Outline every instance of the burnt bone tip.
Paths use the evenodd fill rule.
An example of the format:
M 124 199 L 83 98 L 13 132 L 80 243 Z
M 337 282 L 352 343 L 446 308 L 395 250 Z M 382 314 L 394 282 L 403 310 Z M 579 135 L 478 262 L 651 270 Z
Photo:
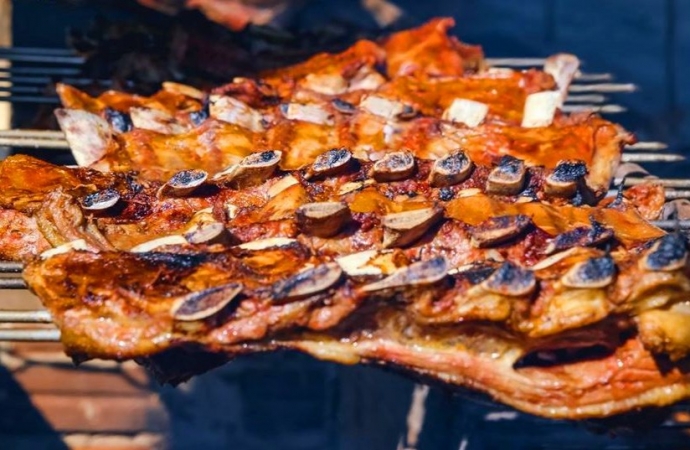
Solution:
M 505 262 L 488 278 L 483 283 L 485 288 L 490 291 L 498 294 L 510 296 L 522 296 L 530 294 L 536 288 L 536 278 L 533 272 L 519 267 L 509 262 Z
M 655 242 L 645 259 L 645 264 L 647 269 L 657 271 L 666 271 L 675 270 L 683 266 L 687 260 L 688 250 L 688 246 L 686 238 L 679 233 L 672 233 L 662 237 Z

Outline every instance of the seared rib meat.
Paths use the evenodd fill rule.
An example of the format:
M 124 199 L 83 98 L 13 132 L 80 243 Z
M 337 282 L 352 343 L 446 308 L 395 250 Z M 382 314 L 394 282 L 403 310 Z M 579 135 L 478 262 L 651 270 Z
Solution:
M 518 162 L 512 159 L 492 168 L 474 165 L 464 152 L 453 153 L 447 158 L 435 161 L 419 160 L 406 153 L 391 154 L 375 163 L 357 160 L 347 149 L 337 149 L 325 153 L 304 170 L 287 173 L 277 170 L 280 160 L 279 152 L 258 153 L 210 179 L 202 172 L 184 171 L 165 183 L 142 183 L 127 174 L 105 174 L 87 169 L 66 169 L 24 156 L 12 156 L 0 164 L 0 180 L 4 187 L 0 195 L 0 203 L 4 216 L 17 219 L 15 225 L 0 232 L 0 251 L 5 259 L 25 260 L 51 247 L 82 239 L 92 249 L 130 250 L 166 237 L 192 243 L 217 242 L 242 242 L 271 237 L 295 237 L 306 229 L 313 233 L 317 245 L 337 253 L 356 251 L 371 246 L 392 246 L 396 240 L 410 243 L 438 225 L 442 216 L 478 225 L 493 216 L 522 215 L 543 223 L 540 214 L 557 214 L 570 220 L 572 224 L 591 225 L 590 217 L 605 221 L 615 220 L 618 211 L 605 200 L 600 208 L 589 210 L 563 206 L 587 195 L 582 164 L 567 161 L 551 171 L 538 168 L 525 169 L 519 191 L 512 191 L 516 179 L 503 173 Z M 631 210 L 626 216 L 638 234 L 621 236 L 626 241 L 646 238 L 643 218 L 657 218 L 663 204 L 664 190 L 654 185 L 641 185 L 627 191 L 620 208 L 644 211 L 642 218 Z M 520 233 L 531 224 L 523 221 L 500 225 Z M 496 233 L 477 237 L 476 241 L 499 242 L 503 237 Z M 379 224 L 391 230 L 384 235 Z M 33 243 L 29 249 L 18 244 Z M 553 208 L 535 201 L 552 203 Z M 567 241 L 559 249 L 568 248 Z
M 543 166 L 552 170 L 561 160 L 581 160 L 588 166 L 587 182 L 593 191 L 601 193 L 607 189 L 620 159 L 621 146 L 632 139 L 617 126 L 598 117 L 585 114 L 559 118 L 548 128 L 530 128 L 489 123 L 472 128 L 453 125 L 437 119 L 423 117 L 394 124 L 365 110 L 350 116 L 338 113 L 333 105 L 327 104 L 306 110 L 296 107 L 288 112 L 291 118 L 276 115 L 272 128 L 264 129 L 261 120 L 251 114 L 240 116 L 234 105 L 226 105 L 223 113 L 228 120 L 241 120 L 243 125 L 233 124 L 210 118 L 201 125 L 181 134 L 169 135 L 141 129 L 122 134 L 113 134 L 102 119 L 84 112 L 63 110 L 58 112 L 70 143 L 81 164 L 103 171 L 120 171 L 137 170 L 144 178 L 163 181 L 179 170 L 200 169 L 215 174 L 254 151 L 281 150 L 286 154 L 281 167 L 287 170 L 299 169 L 311 164 L 318 155 L 331 148 L 350 148 L 361 159 L 377 159 L 388 152 L 406 150 L 423 159 L 437 159 L 458 148 L 463 149 L 478 164 L 492 165 L 505 155 L 523 159 L 528 166 Z M 255 132 L 245 126 L 256 126 Z
M 344 363 L 365 361 L 396 365 L 449 382 L 482 390 L 522 410 L 551 417 L 578 418 L 609 415 L 642 406 L 667 404 L 690 395 L 687 367 L 688 336 L 650 327 L 645 318 L 655 314 L 669 314 L 678 323 L 688 325 L 686 306 L 690 289 L 686 239 L 673 234 L 627 245 L 615 245 L 610 252 L 576 245 L 567 251 L 546 256 L 552 243 L 535 244 L 534 233 L 544 233 L 541 227 L 496 248 L 476 248 L 467 234 L 455 234 L 445 257 L 438 251 L 427 253 L 422 249 L 434 243 L 388 252 L 377 250 L 333 258 L 317 249 L 308 239 L 251 242 L 229 248 L 209 247 L 202 251 L 179 248 L 173 252 L 128 253 L 76 251 L 50 255 L 29 264 L 24 278 L 54 316 L 67 350 L 77 361 L 90 358 L 143 358 L 179 347 L 193 347 L 216 353 L 239 354 L 252 349 L 293 348 Z M 469 256 L 470 265 L 462 265 L 462 255 Z M 509 248 L 523 247 L 521 251 L 510 253 Z M 595 347 L 604 352 L 586 354 Z M 525 247 L 537 247 L 530 255 Z
M 618 163 L 621 146 L 632 137 L 613 124 L 589 115 L 564 116 L 557 111 L 579 63 L 572 55 L 558 55 L 548 60 L 543 71 L 479 70 L 480 52 L 460 44 L 445 33 L 453 21 L 439 19 L 417 29 L 396 34 L 381 45 L 363 40 L 339 55 L 319 55 L 302 64 L 266 74 L 258 80 L 238 79 L 207 96 L 194 88 L 169 82 L 159 94 L 146 98 L 111 92 L 95 99 L 64 85 L 59 89 L 65 108 L 55 112 L 79 165 L 106 171 L 136 170 L 149 179 L 162 180 L 182 169 L 200 169 L 215 173 L 253 151 L 274 149 L 284 151 L 283 169 L 301 169 L 328 148 L 349 147 L 359 156 L 374 158 L 391 151 L 409 150 L 422 159 L 436 159 L 459 146 L 488 165 L 505 154 L 524 159 L 527 164 L 554 168 L 558 160 L 581 159 L 591 168 L 587 180 L 593 190 L 601 193 L 610 184 L 612 170 Z M 386 77 L 375 68 L 383 62 L 392 72 Z M 426 64 L 429 56 L 437 59 L 439 66 Z

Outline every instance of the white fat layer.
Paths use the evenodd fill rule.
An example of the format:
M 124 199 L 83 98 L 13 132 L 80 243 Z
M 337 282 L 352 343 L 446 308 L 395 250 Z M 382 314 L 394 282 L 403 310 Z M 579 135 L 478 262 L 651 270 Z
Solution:
M 236 217 L 239 210 L 239 208 L 235 205 L 229 202 L 225 204 L 225 212 L 229 221 Z
M 54 256 L 72 251 L 78 250 L 82 251 L 86 251 L 90 250 L 90 248 L 84 239 L 78 239 L 45 251 L 40 254 L 40 259 L 47 259 Z
M 138 107 L 130 108 L 130 114 L 132 125 L 136 128 L 157 132 L 162 134 L 171 135 L 180 134 L 186 131 L 186 127 L 176 121 L 174 117 L 166 112 L 157 109 Z
M 567 250 L 557 253 L 546 258 L 531 267 L 531 270 L 536 271 L 540 270 L 545 269 L 569 257 L 574 256 L 582 252 L 582 248 L 574 247 Z
M 402 127 L 397 126 L 396 122 L 392 121 L 387 121 L 383 128 L 384 143 L 391 146 L 394 142 L 396 136 L 402 132 Z
M 492 78 L 508 78 L 512 76 L 516 72 L 512 69 L 503 67 L 491 67 L 485 72 Z
M 381 269 L 377 267 L 367 265 L 367 263 L 380 253 L 375 250 L 369 250 L 336 258 L 336 262 L 340 265 L 341 269 L 350 276 L 373 276 L 380 275 L 383 273 Z
M 383 76 L 371 68 L 366 66 L 360 69 L 350 81 L 348 92 L 360 90 L 365 90 L 374 91 L 384 84 L 386 80 Z
M 192 98 L 199 100 L 203 100 L 204 96 L 203 92 L 191 86 L 183 84 L 172 82 L 167 81 L 162 83 L 162 87 L 164 91 L 180 94 Z
M 280 248 L 288 246 L 298 241 L 291 238 L 278 237 L 276 238 L 270 238 L 252 241 L 242 244 L 238 245 L 237 247 L 243 250 L 247 250 L 254 251 L 263 250 L 273 248 Z
M 322 94 L 329 95 L 336 95 L 346 93 L 348 86 L 347 80 L 339 74 L 308 74 L 303 81 L 303 87 Z
M 307 122 L 322 125 L 331 125 L 333 121 L 332 115 L 320 105 L 312 104 L 289 103 L 285 108 L 284 115 L 287 119 Z
M 102 158 L 105 154 L 112 136 L 112 131 L 110 126 L 107 121 L 97 115 L 88 112 L 83 110 L 63 109 L 59 109 L 54 111 L 61 130 L 65 133 L 65 137 L 69 145 L 73 156 L 79 166 L 84 167 L 90 166 Z
M 263 118 L 260 112 L 252 108 L 244 102 L 228 96 L 211 96 L 209 110 L 210 116 L 218 120 L 236 125 L 250 130 L 254 132 L 259 132 L 264 131 Z
M 481 124 L 488 114 L 489 108 L 487 104 L 466 99 L 456 98 L 447 109 L 443 112 L 443 119 L 457 123 L 461 123 L 472 128 Z
M 173 245 L 183 245 L 189 242 L 181 235 L 172 235 L 154 239 L 150 241 L 142 243 L 131 248 L 129 252 L 139 253 L 148 252 L 164 246 Z
M 555 113 L 561 102 L 561 95 L 559 91 L 545 91 L 528 95 L 525 104 L 522 123 L 522 127 L 529 128 L 545 127 L 552 124 Z
M 268 197 L 272 198 L 292 186 L 299 183 L 299 182 L 294 176 L 290 175 L 286 175 L 270 187 L 267 192 Z
M 580 63 L 579 59 L 575 56 L 570 54 L 557 54 L 547 59 L 544 65 L 544 71 L 553 77 L 557 85 L 561 95 L 561 102 L 558 106 L 562 106 L 562 104 L 565 100 L 570 83 L 578 71 Z
M 360 103 L 360 107 L 372 114 L 388 119 L 388 120 L 393 119 L 404 111 L 404 104 L 400 102 L 373 95 L 368 95 Z

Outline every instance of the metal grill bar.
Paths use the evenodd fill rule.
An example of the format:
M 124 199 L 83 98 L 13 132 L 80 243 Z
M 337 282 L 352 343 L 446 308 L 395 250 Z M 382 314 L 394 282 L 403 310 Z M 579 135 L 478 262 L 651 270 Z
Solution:
M 690 198 L 690 190 L 674 190 L 670 189 L 665 191 L 665 198 L 668 200 L 680 199 L 685 198 Z M 608 191 L 607 196 L 611 197 L 615 197 L 617 195 L 618 191 L 614 189 Z
M 76 65 L 81 65 L 85 62 L 85 58 L 80 56 L 52 55 L 46 55 L 24 54 L 8 52 L 4 53 L 0 51 L 0 58 L 14 62 L 38 63 L 51 64 Z
M 0 273 L 18 273 L 22 271 L 23 269 L 23 264 L 17 262 L 1 261 L 0 262 Z
M 105 86 L 111 86 L 113 81 L 104 79 L 78 78 L 62 77 L 15 75 L 0 73 L 0 81 L 5 81 L 13 83 L 15 86 L 20 85 L 46 85 L 55 82 L 58 78 L 60 82 L 72 85 L 88 85 L 95 84 Z
M 638 151 L 639 150 L 664 150 L 668 148 L 667 144 L 660 142 L 648 141 L 643 142 L 638 142 L 634 144 L 626 146 L 626 150 Z
M 582 95 L 570 95 L 566 98 L 566 102 L 581 103 L 604 103 L 609 99 L 605 96 L 600 94 L 584 94 Z
M 40 55 L 63 56 L 75 56 L 75 52 L 70 49 L 64 48 L 55 48 L 33 47 L 23 47 L 14 46 L 10 47 L 0 47 L 0 57 L 4 57 L 4 55 L 11 54 L 29 54 Z
M 575 80 L 582 82 L 594 82 L 611 81 L 615 78 L 612 74 L 608 73 L 602 73 L 598 74 L 594 73 L 590 74 L 591 73 L 579 73 L 575 75 Z
M 58 342 L 60 339 L 60 332 L 56 329 L 0 329 L 0 341 L 17 342 Z
M 656 183 L 661 185 L 665 187 L 676 188 L 690 188 L 690 179 L 668 179 L 646 178 L 625 178 L 623 181 L 624 186 L 633 186 L 650 182 Z
M 9 147 L 18 147 L 35 148 L 67 150 L 70 148 L 66 141 L 41 139 L 22 139 L 0 138 L 0 147 L 4 146 Z
M 64 139 L 65 136 L 63 131 L 45 130 L 20 130 L 15 129 L 11 130 L 0 130 L 0 137 L 26 137 L 48 139 Z
M 82 71 L 80 68 L 50 67 L 31 67 L 12 66 L 0 68 L 0 73 L 19 75 L 37 75 L 46 76 L 50 75 L 61 76 L 69 76 L 80 75 Z
M 20 278 L 0 278 L 0 289 L 26 289 L 27 286 L 24 280 Z
M 7 102 L 15 104 L 22 103 L 27 103 L 50 104 L 57 104 L 58 102 L 57 97 L 53 98 L 41 96 L 11 95 L 13 96 L 5 95 L 0 95 L 0 102 Z
M 633 92 L 637 90 L 637 85 L 630 83 L 609 83 L 605 84 L 586 84 L 582 85 L 576 84 L 572 84 L 569 89 L 569 92 L 573 93 L 584 92 L 602 92 L 606 93 L 627 92 Z
M 21 311 L 6 311 L 0 310 L 0 323 L 6 322 L 15 323 L 52 323 L 52 317 L 47 310 Z
M 546 60 L 545 58 L 486 58 L 485 60 L 488 65 L 493 66 L 520 67 L 524 67 L 543 66 Z
M 682 220 L 678 221 L 674 220 L 659 220 L 657 221 L 651 221 L 651 224 L 660 228 L 668 230 L 683 229 L 690 229 L 690 220 Z
M 666 199 L 672 200 L 673 199 L 677 199 L 690 198 L 690 190 L 670 190 L 666 191 Z
M 563 112 L 570 113 L 576 112 L 589 111 L 596 112 L 602 114 L 617 114 L 626 112 L 628 108 L 618 105 L 614 104 L 604 105 L 584 104 L 580 105 L 581 104 L 571 105 L 566 104 L 561 108 Z
M 682 155 L 672 154 L 644 153 L 633 153 L 631 154 L 622 154 L 622 162 L 636 162 L 634 163 L 643 162 L 678 162 L 686 160 Z

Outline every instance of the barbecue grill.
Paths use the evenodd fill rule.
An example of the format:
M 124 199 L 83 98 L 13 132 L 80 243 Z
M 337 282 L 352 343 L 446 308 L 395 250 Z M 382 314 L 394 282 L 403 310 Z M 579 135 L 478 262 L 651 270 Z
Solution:
M 94 82 L 83 75 L 82 67 L 86 59 L 67 49 L 16 47 L 2 47 L 0 51 L 0 58 L 11 62 L 11 69 L 0 69 L 0 101 L 15 105 L 57 104 L 57 97 L 45 89 L 46 85 L 57 80 L 78 86 Z M 482 434 L 517 433 L 526 438 L 519 428 L 528 429 L 530 434 L 542 433 L 546 436 L 563 432 L 564 423 L 530 417 L 486 402 L 482 397 L 462 406 L 463 414 L 456 416 L 454 426 L 466 428 L 455 445 L 461 450 L 488 448 L 499 441 L 488 439 Z M 566 443 L 527 447 L 545 449 L 608 448 L 624 449 L 645 448 L 652 442 L 662 443 L 670 448 L 681 448 L 684 436 L 690 443 L 690 405 L 682 404 L 663 412 L 663 418 L 654 422 L 654 426 L 646 432 L 646 441 L 631 441 L 621 444 L 584 427 L 566 431 L 579 436 Z M 620 114 L 626 111 L 623 106 L 609 102 L 608 93 L 633 93 L 637 88 L 634 84 L 615 81 L 611 73 L 582 72 L 576 76 L 563 109 L 567 112 L 593 110 L 603 114 Z M 49 313 L 42 309 L 14 309 L 7 306 L 0 291 L 0 342 L 58 342 L 60 337 Z M 0 147 L 29 150 L 49 160 L 62 159 L 69 147 L 61 131 L 22 129 L 0 130 Z M 429 409 L 428 402 L 434 391 L 423 385 L 416 385 L 411 398 L 405 433 L 401 436 L 398 449 L 416 448 L 423 443 L 428 421 L 439 413 Z M 626 147 L 622 162 L 633 164 L 663 163 L 670 164 L 684 160 L 684 156 L 671 152 L 664 142 L 644 141 Z M 0 290 L 23 290 L 27 287 L 20 275 L 22 268 L 20 263 L 0 261 Z M 673 211 L 673 201 L 690 198 L 690 180 L 678 178 L 653 178 L 665 187 L 669 210 Z M 615 195 L 618 187 L 639 184 L 654 176 L 641 167 L 630 167 L 626 176 L 617 178 L 608 195 Z M 537 58 L 488 58 L 486 62 L 495 67 L 526 68 L 541 66 L 545 60 Z M 669 230 L 677 229 L 690 230 L 690 220 L 670 214 L 668 218 L 653 222 L 656 226 Z M 515 437 L 506 436 L 503 443 L 511 442 Z M 106 87 L 109 80 L 96 80 Z

